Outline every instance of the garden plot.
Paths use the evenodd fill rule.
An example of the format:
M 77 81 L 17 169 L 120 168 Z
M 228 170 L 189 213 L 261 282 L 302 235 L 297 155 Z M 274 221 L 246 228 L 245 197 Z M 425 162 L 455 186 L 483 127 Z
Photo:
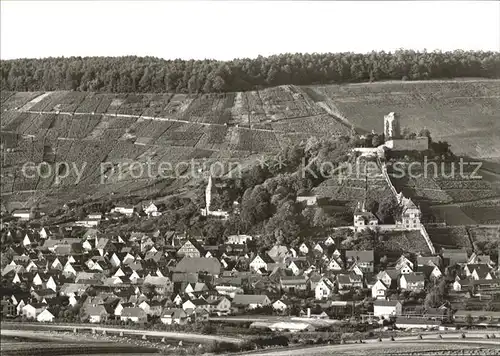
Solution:
M 255 124 L 266 121 L 271 119 L 267 115 L 264 109 L 262 101 L 259 95 L 259 92 L 255 91 L 251 91 L 243 93 L 243 107 L 246 112 L 248 122 L 243 121 L 243 123 L 246 123 L 250 125 Z
M 84 184 L 86 180 L 93 176 L 94 172 L 100 169 L 100 164 L 107 156 L 112 149 L 114 141 L 110 141 L 105 144 L 95 141 L 74 141 L 64 158 L 66 162 L 71 162 L 80 168 L 84 167 L 81 179 L 79 182 L 76 172 L 72 169 L 68 173 L 68 177 L 63 179 L 61 183 L 63 186 Z
M 106 113 L 116 95 L 110 94 L 101 94 L 97 93 L 99 94 L 95 94 L 95 98 L 99 100 L 99 103 L 95 110 L 95 113 L 100 113 L 98 114 Z
M 43 115 L 33 114 L 29 113 L 22 122 L 17 128 L 16 130 L 19 134 L 30 135 L 36 135 L 39 127 L 41 126 L 44 121 Z
M 136 119 L 132 118 L 127 118 L 111 116 L 103 116 L 99 115 L 97 116 L 91 116 L 97 119 L 97 124 L 93 126 L 92 130 L 88 132 L 85 139 L 90 140 L 97 140 L 101 139 L 105 136 L 114 131 L 113 136 L 120 137 L 124 134 L 127 128 L 135 123 Z
M 77 108 L 85 99 L 89 94 L 85 92 L 69 92 L 59 100 L 52 110 L 57 111 L 74 113 Z
M 15 94 L 9 95 L 2 101 L 0 110 L 1 108 L 2 115 L 5 110 L 17 110 L 21 108 L 29 102 L 43 94 L 43 92 L 16 92 Z
M 207 115 L 203 122 L 211 123 L 216 124 L 228 124 L 231 120 L 231 110 L 233 106 L 235 99 L 235 93 L 227 93 L 225 94 L 219 94 L 217 99 L 214 103 L 212 108 L 212 112 Z
M 233 132 L 233 136 L 231 139 L 231 149 L 236 150 L 248 151 L 253 152 L 274 152 L 278 151 L 280 147 L 277 139 L 274 132 L 260 131 L 242 128 L 235 128 Z
M 83 113 L 94 114 L 97 110 L 102 99 L 102 96 L 99 96 L 95 93 L 88 93 L 88 94 L 75 110 L 75 113 Z
M 67 138 L 69 134 L 69 129 L 70 131 L 72 121 L 72 117 L 68 115 L 56 115 L 50 123 L 50 125 L 47 130 L 46 135 L 47 138 L 52 140 L 58 138 Z
M 382 241 L 378 241 L 376 248 L 385 253 L 389 251 L 397 253 L 399 255 L 405 252 L 426 254 L 430 253 L 429 248 L 424 238 L 419 231 L 397 231 L 393 232 L 388 232 L 383 234 Z
M 17 142 L 20 138 L 20 136 L 16 133 L 15 133 L 0 131 L 0 136 L 1 146 L 2 150 L 13 149 L 17 147 L 19 143 Z
M 325 114 L 322 115 L 282 120 L 271 124 L 273 129 L 285 133 L 291 133 L 295 132 L 300 133 L 307 133 L 312 135 L 321 136 L 325 135 L 332 136 L 336 136 L 349 135 L 351 131 L 349 127 L 348 127 L 337 119 Z
M 11 97 L 16 93 L 12 91 L 0 91 L 0 104 L 2 104 L 8 100 Z
M 22 115 L 22 113 L 12 110 L 8 110 L 10 111 L 5 111 L 1 112 L 1 116 L 0 125 L 1 129 L 3 130 L 11 124 L 20 115 Z
M 173 94 L 159 94 L 151 97 L 148 105 L 146 106 L 142 115 L 146 117 L 159 117 L 165 108 L 174 96 Z
M 441 247 L 448 248 L 472 248 L 471 242 L 468 235 L 467 229 L 463 226 L 450 226 L 448 227 L 428 227 L 426 228 L 430 238 L 433 244 L 438 252 Z
M 138 156 L 144 153 L 147 148 L 144 146 L 139 146 L 129 142 L 123 141 L 117 141 L 113 146 L 112 150 L 107 155 L 105 160 L 113 162 L 124 160 L 124 158 L 132 160 L 136 160 Z
M 228 127 L 224 126 L 205 126 L 204 129 L 204 133 L 195 147 L 211 149 L 221 149 L 228 148 L 229 138 L 227 138 L 228 132 L 229 132 Z
M 204 126 L 196 124 L 186 124 L 176 123 L 173 125 L 160 136 L 155 142 L 156 145 L 171 146 L 181 146 L 194 147 L 200 140 L 204 133 Z
M 500 202 L 497 202 L 496 205 L 466 205 L 460 207 L 463 212 L 478 224 L 500 224 Z
M 41 96 L 41 100 L 37 101 L 34 105 L 29 105 L 29 110 L 32 111 L 44 112 L 54 111 L 54 107 L 60 104 L 62 100 L 70 91 L 55 91 L 53 92 L 48 92 Z
M 185 94 L 175 94 L 163 109 L 161 113 L 157 117 L 172 118 L 176 118 L 181 116 L 189 106 L 194 99 L 193 95 L 192 97 Z
M 287 148 L 287 147 L 302 143 L 303 142 L 307 142 L 308 139 L 313 135 L 306 133 L 288 133 L 276 132 L 275 134 L 277 138 L 280 148 L 283 149 Z
M 86 137 L 94 130 L 101 121 L 101 116 L 89 115 L 78 115 L 73 117 L 69 131 L 68 136 L 70 138 L 75 138 L 82 139 Z
M 500 242 L 500 228 L 497 226 L 489 226 L 491 227 L 483 226 L 482 227 L 476 226 L 469 226 L 468 230 L 473 241 L 484 242 L 492 242 L 496 241 Z
M 6 125 L 2 129 L 7 132 L 19 132 L 19 128 L 22 126 L 24 121 L 27 120 L 30 122 L 32 114 L 26 113 L 20 113 L 17 115 Z
M 270 88 L 259 92 L 263 105 L 266 116 L 274 120 L 279 120 L 292 118 L 312 116 L 322 113 L 322 110 L 312 103 L 308 101 L 304 95 L 296 89 L 294 89 L 290 86 L 279 86 L 281 87 Z
M 234 103 L 231 109 L 231 122 L 237 124 L 249 124 L 249 120 L 248 109 L 246 105 L 245 93 L 241 92 L 234 93 L 235 97 L 234 98 Z
M 126 102 L 127 96 L 126 94 L 119 94 L 111 99 L 111 100 L 108 107 L 107 108 L 106 113 L 111 115 L 114 114 L 118 114 L 120 107 Z
M 11 193 L 13 190 L 14 181 L 15 177 L 15 169 L 16 168 L 12 167 L 7 168 L 2 166 L 1 180 L 2 184 L 0 186 L 0 190 L 2 194 Z
M 214 108 L 219 100 L 217 94 L 205 94 L 201 95 L 198 95 L 192 98 L 192 100 L 185 110 L 182 111 L 182 115 L 179 116 L 180 119 L 189 121 L 194 122 L 212 122 L 214 119 Z
M 120 107 L 118 111 L 119 114 L 139 116 L 143 114 L 144 110 L 148 107 L 150 102 L 153 97 L 153 94 L 137 94 L 133 93 L 127 95 L 126 99 Z

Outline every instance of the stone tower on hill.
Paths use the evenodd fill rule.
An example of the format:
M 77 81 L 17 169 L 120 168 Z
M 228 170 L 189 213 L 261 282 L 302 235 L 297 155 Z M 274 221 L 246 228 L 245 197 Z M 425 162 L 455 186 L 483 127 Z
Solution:
M 390 112 L 390 113 L 384 116 L 384 132 L 385 140 L 396 139 L 400 138 L 401 133 L 400 132 L 400 128 L 399 119 L 398 115 L 393 112 Z

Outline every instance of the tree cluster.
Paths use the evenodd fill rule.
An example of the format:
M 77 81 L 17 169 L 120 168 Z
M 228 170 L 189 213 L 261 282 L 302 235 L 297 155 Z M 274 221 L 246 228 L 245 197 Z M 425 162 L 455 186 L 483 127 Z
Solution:
M 304 85 L 334 83 L 361 82 L 385 80 L 415 80 L 438 79 L 457 77 L 479 77 L 496 78 L 500 77 L 500 53 L 476 51 L 418 52 L 411 50 L 398 50 L 393 53 L 375 52 L 364 54 L 351 53 L 295 54 L 290 53 L 264 57 L 236 59 L 229 61 L 203 60 L 168 60 L 152 57 L 81 57 L 3 60 L 0 69 L 0 89 L 13 91 L 66 90 L 113 92 L 175 92 L 182 93 L 247 91 L 264 87 L 289 84 Z

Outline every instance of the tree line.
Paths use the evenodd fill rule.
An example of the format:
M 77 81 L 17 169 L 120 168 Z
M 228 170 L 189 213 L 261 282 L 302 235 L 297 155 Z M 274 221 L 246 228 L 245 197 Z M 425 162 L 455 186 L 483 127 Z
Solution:
M 288 53 L 266 57 L 235 59 L 230 61 L 204 60 L 168 60 L 152 57 L 82 57 L 2 60 L 0 71 L 0 89 L 12 91 L 38 91 L 65 90 L 115 92 L 155 92 L 198 93 L 244 91 L 279 85 L 292 84 L 301 85 L 378 81 L 383 80 L 419 80 L 467 77 L 500 78 L 500 52 L 466 51 L 433 52 L 406 50 L 398 50 L 393 53 L 375 52 L 364 54 L 351 53 L 295 54 Z

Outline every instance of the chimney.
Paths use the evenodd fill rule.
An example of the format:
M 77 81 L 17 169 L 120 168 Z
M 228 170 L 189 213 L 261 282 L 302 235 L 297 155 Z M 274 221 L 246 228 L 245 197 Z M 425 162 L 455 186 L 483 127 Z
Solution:
M 311 318 L 311 308 L 307 308 L 307 317 L 310 318 Z

